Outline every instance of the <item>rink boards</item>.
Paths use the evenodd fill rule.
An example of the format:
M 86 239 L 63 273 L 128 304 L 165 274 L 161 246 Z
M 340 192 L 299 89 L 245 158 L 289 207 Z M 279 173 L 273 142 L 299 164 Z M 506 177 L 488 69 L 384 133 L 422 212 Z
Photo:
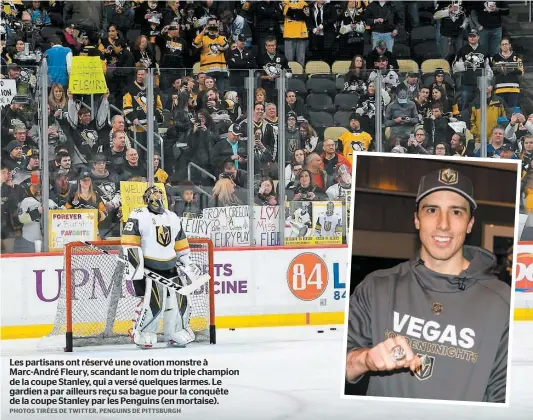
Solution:
M 345 287 L 350 251 L 346 245 L 334 245 L 320 248 L 298 247 L 231 248 L 215 250 L 215 308 L 217 328 L 237 328 L 342 324 L 346 296 Z M 55 253 L 5 255 L 0 259 L 2 279 L 1 310 L 1 339 L 43 337 L 50 331 L 55 318 L 63 265 L 63 255 Z M 514 320 L 533 320 L 533 247 L 533 243 L 521 244 L 518 250 L 517 276 Z M 89 281 L 80 287 L 90 288 L 90 293 L 79 293 L 93 300 L 101 298 L 107 292 L 95 274 L 96 267 L 86 267 Z

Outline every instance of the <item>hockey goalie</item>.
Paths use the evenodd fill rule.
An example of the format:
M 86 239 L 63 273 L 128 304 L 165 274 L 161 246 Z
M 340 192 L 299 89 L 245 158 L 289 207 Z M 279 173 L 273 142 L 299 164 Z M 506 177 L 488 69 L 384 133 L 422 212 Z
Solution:
M 174 213 L 165 209 L 163 202 L 163 193 L 158 186 L 150 186 L 144 193 L 143 200 L 147 207 L 133 210 L 124 226 L 120 242 L 124 246 L 126 263 L 132 269 L 126 269 L 126 278 L 132 281 L 136 295 L 141 299 L 136 311 L 133 329 L 130 334 L 134 343 L 141 348 L 150 348 L 157 343 L 157 331 L 161 318 L 163 318 L 165 340 L 168 346 L 184 347 L 196 338 L 189 325 L 190 309 L 189 297 L 161 284 L 145 273 L 154 273 L 166 279 L 172 279 L 182 287 L 192 283 L 200 276 L 200 269 L 189 262 L 189 244 L 178 216 Z

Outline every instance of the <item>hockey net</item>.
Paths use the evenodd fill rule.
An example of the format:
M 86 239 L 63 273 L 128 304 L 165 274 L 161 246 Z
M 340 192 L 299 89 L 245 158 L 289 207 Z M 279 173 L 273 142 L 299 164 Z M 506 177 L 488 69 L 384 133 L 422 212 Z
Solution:
M 136 309 L 142 298 L 135 296 L 132 282 L 123 280 L 125 264 L 119 259 L 124 251 L 119 241 L 90 241 L 91 246 L 77 242 L 66 245 L 64 253 L 64 269 L 62 275 L 61 289 L 53 329 L 40 347 L 47 348 L 46 342 L 55 344 L 55 348 L 62 339 L 65 351 L 72 351 L 73 347 L 131 343 L 129 332 L 132 328 Z M 203 274 L 209 274 L 211 279 L 189 296 L 191 309 L 190 326 L 195 332 L 197 342 L 215 343 L 214 296 L 213 244 L 207 239 L 189 238 L 190 252 L 190 261 L 198 266 Z M 163 324 L 161 320 L 158 332 L 159 341 L 163 341 Z

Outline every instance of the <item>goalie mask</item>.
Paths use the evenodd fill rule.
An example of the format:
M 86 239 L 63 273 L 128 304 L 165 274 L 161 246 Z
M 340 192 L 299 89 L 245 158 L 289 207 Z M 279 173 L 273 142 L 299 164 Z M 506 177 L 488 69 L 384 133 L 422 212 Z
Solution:
M 334 213 L 334 203 L 330 201 L 330 202 L 327 203 L 327 209 L 326 213 L 328 216 L 332 216 Z
M 342 187 L 346 189 L 350 189 L 351 188 L 352 176 L 349 169 L 348 169 L 347 165 L 343 164 L 342 164 L 338 166 L 337 171 L 337 178 L 338 182 Z
M 158 186 L 152 186 L 147 189 L 143 195 L 143 200 L 146 205 L 151 212 L 158 214 L 163 214 L 165 209 L 162 198 L 163 198 L 163 192 Z

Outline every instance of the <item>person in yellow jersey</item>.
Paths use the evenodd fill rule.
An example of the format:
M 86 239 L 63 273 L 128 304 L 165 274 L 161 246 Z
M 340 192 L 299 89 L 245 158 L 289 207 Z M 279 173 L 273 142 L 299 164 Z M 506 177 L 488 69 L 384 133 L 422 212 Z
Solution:
M 337 140 L 337 150 L 344 155 L 351 166 L 353 161 L 353 151 L 370 151 L 374 149 L 374 142 L 372 136 L 368 133 L 362 130 L 359 117 L 354 112 L 350 118 L 348 131 L 341 134 Z
M 283 35 L 285 43 L 285 55 L 288 61 L 296 61 L 303 66 L 305 66 L 305 56 L 308 40 L 308 35 L 307 21 L 310 15 L 310 11 L 308 3 L 302 0 L 283 0 L 283 7 L 284 22 L 283 29 Z
M 226 87 L 228 80 L 228 68 L 225 56 L 225 51 L 229 48 L 229 44 L 225 36 L 220 35 L 219 30 L 219 21 L 215 18 L 209 18 L 207 24 L 199 34 L 194 38 L 193 46 L 198 49 L 201 49 L 200 64 L 200 70 L 207 75 L 211 76 L 216 80 L 216 84 L 219 91 L 227 91 Z

